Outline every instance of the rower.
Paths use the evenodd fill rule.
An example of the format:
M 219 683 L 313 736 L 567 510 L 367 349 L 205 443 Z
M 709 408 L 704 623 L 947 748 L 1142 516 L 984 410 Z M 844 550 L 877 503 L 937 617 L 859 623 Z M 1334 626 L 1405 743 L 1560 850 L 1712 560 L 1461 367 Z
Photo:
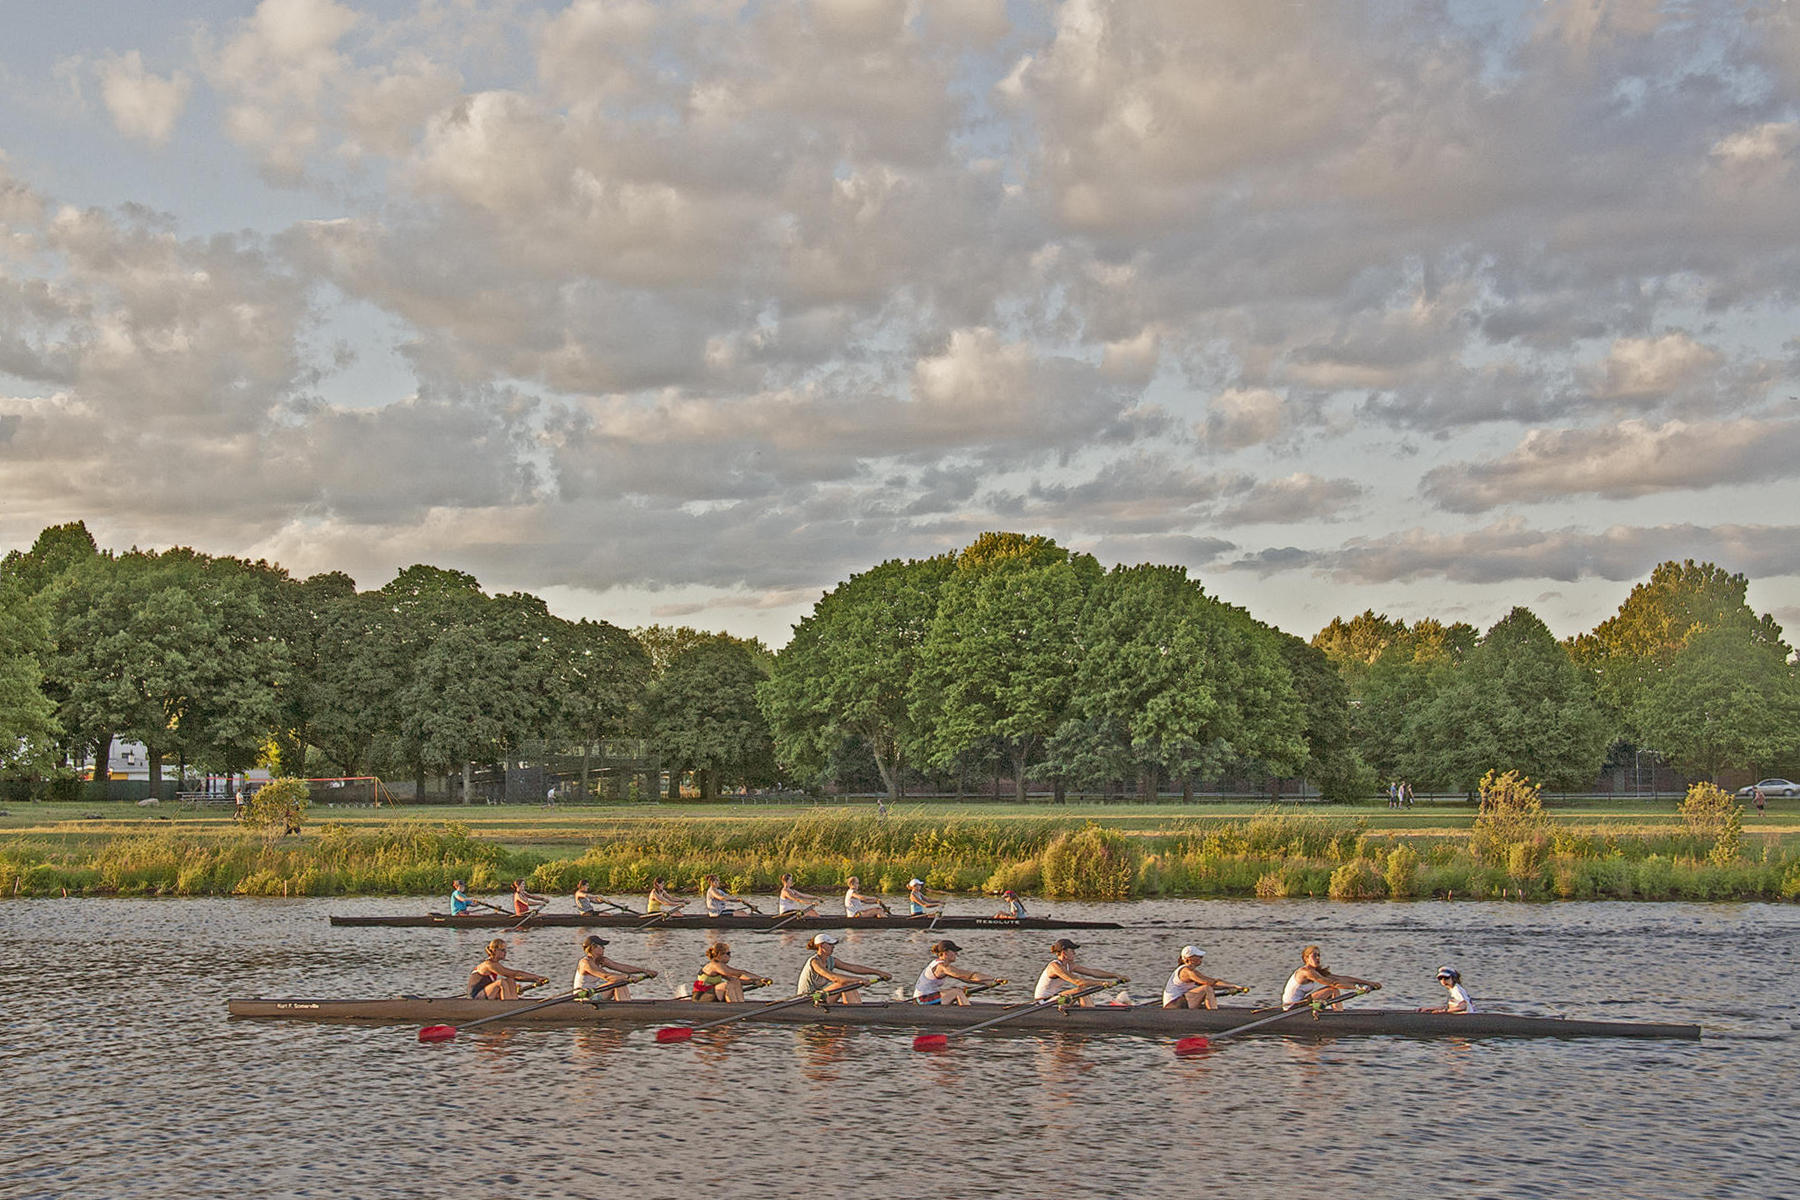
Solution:
M 930 947 L 934 957 L 920 974 L 914 988 L 914 1001 L 921 1004 L 967 1005 L 969 1001 L 963 983 L 979 984 L 999 982 L 996 978 L 978 973 L 959 970 L 954 966 L 961 948 L 954 941 L 942 940 Z
M 709 917 L 724 917 L 746 915 L 750 912 L 748 902 L 722 888 L 718 876 L 713 874 L 709 874 L 703 877 L 705 910 Z
M 1217 1009 L 1216 989 L 1233 989 L 1239 986 L 1203 973 L 1205 950 L 1191 944 L 1183 947 L 1179 963 L 1164 988 L 1162 1003 L 1163 1008 L 1186 1009 Z
M 773 981 L 732 966 L 728 962 L 731 952 L 728 943 L 713 943 L 706 951 L 707 960 L 697 973 L 693 986 L 692 998 L 698 1002 L 738 1003 L 743 1001 L 743 991 L 746 984 L 766 986 Z
M 885 918 L 891 915 L 885 903 L 877 896 L 869 895 L 860 891 L 860 882 L 857 876 L 852 876 L 847 879 L 847 888 L 844 899 L 846 916 L 850 918 L 865 917 L 874 917 Z
M 1330 1002 L 1334 1009 L 1341 1007 L 1337 1002 L 1352 988 L 1381 989 L 1379 983 L 1344 975 L 1335 974 L 1323 966 L 1320 948 L 1316 945 L 1309 945 L 1302 950 L 1302 965 L 1293 972 L 1283 990 L 1282 1005 L 1286 1009 L 1315 999 Z
M 450 901 L 451 916 L 458 917 L 470 915 L 474 903 L 468 895 L 463 880 L 453 880 L 453 886 Z
M 668 912 L 678 916 L 688 901 L 669 891 L 663 877 L 655 877 L 648 894 L 646 912 L 651 913 Z
M 601 910 L 595 907 L 594 902 L 596 894 L 591 891 L 588 879 L 583 879 L 578 882 L 574 892 L 574 900 L 578 912 L 583 914 L 592 915 L 598 914 Z M 603 896 L 597 896 L 601 903 L 611 903 Z
M 1437 974 L 1437 982 L 1446 989 L 1446 1005 L 1439 1007 L 1422 1008 L 1418 1011 L 1430 1013 L 1472 1014 L 1476 1011 L 1473 1007 L 1471 998 L 1461 983 L 1459 972 L 1453 968 L 1446 966 L 1440 968 Z
M 908 898 L 911 915 L 938 915 L 945 904 L 945 900 L 934 900 L 930 898 L 923 880 L 916 877 L 908 881 Z
M 514 916 L 526 916 L 534 913 L 548 904 L 550 898 L 532 893 L 526 888 L 524 879 L 517 879 L 513 882 L 512 899 Z
M 630 1000 L 629 989 L 623 982 L 633 976 L 656 978 L 658 971 L 612 960 L 604 952 L 608 941 L 594 934 L 582 939 L 584 955 L 576 965 L 571 990 L 594 989 L 594 1000 Z M 615 983 L 620 986 L 607 988 Z
M 506 966 L 504 962 L 507 952 L 507 943 L 502 939 L 497 938 L 488 942 L 485 949 L 486 956 L 468 976 L 468 999 L 516 1000 L 520 994 L 518 985 L 521 981 L 543 984 L 548 982 L 546 977 Z
M 798 890 L 793 874 L 784 873 L 781 877 L 781 886 L 778 901 L 778 912 L 783 915 L 797 913 L 809 918 L 820 916 L 816 905 L 821 902 L 821 898 Z
M 1053 956 L 1041 974 L 1034 991 L 1034 1000 L 1043 1001 L 1070 994 L 1090 986 L 1097 981 L 1128 983 L 1130 978 L 1118 972 L 1082 966 L 1075 961 L 1073 952 L 1081 947 L 1067 938 L 1060 938 L 1051 945 Z M 1091 996 L 1081 996 L 1077 1002 L 1082 1006 L 1091 1006 Z
M 1009 889 L 1002 892 L 1003 909 L 995 914 L 995 919 L 1022 919 L 1027 915 L 1025 906 L 1016 891 Z
M 885 981 L 893 979 L 891 975 L 878 969 L 839 960 L 834 955 L 839 939 L 827 933 L 819 933 L 807 943 L 814 950 L 799 976 L 796 995 L 805 995 L 851 984 L 864 984 L 870 977 Z M 857 1004 L 861 1002 L 860 987 L 854 987 L 831 997 L 836 1003 Z

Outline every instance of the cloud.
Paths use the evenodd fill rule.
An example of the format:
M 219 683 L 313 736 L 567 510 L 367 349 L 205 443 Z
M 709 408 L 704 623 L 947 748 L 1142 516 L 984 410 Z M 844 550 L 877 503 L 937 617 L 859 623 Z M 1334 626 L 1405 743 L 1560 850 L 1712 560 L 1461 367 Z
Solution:
M 187 102 L 192 83 L 186 73 L 177 71 L 167 78 L 146 72 L 140 52 L 133 50 L 101 61 L 96 68 L 100 78 L 102 99 L 120 134 L 160 146 L 167 142 Z
M 1659 425 L 1633 420 L 1599 428 L 1531 431 L 1509 454 L 1489 462 L 1459 463 L 1433 468 L 1421 481 L 1421 493 L 1440 508 L 1459 513 L 1484 512 L 1506 504 L 1545 502 L 1586 494 L 1620 500 L 1657 493 L 1766 482 L 1800 476 L 1800 420 L 1790 417 L 1695 424 L 1675 420 Z
M 1236 450 L 1273 441 L 1289 430 L 1288 403 L 1283 396 L 1269 389 L 1227 389 L 1210 401 L 1208 417 L 1196 430 L 1208 445 L 1223 450 Z
M 1259 481 L 1217 515 L 1218 522 L 1225 527 L 1264 523 L 1328 522 L 1345 520 L 1368 488 L 1350 479 L 1324 479 L 1305 473 L 1297 473 L 1283 478 Z

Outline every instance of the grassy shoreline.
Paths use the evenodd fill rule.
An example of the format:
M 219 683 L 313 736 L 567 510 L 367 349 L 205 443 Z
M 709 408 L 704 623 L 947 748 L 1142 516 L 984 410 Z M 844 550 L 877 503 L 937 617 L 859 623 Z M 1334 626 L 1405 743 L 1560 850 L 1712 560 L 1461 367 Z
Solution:
M 1737 853 L 1726 855 L 1687 831 L 1671 806 L 1579 805 L 1553 810 L 1550 836 L 1497 864 L 1472 851 L 1468 808 L 1284 807 L 1262 805 L 1042 807 L 909 805 L 882 819 L 865 807 L 755 810 L 726 806 L 575 808 L 314 809 L 304 834 L 283 838 L 242 831 L 225 813 L 152 814 L 128 805 L 21 805 L 0 819 L 0 896 L 173 896 L 418 895 L 445 892 L 450 878 L 463 877 L 478 891 L 496 892 L 521 875 L 538 891 L 566 895 L 582 877 L 601 890 L 631 896 L 660 874 L 689 889 L 701 873 L 717 873 L 734 892 L 769 893 L 786 870 L 807 890 L 830 894 L 849 873 L 892 895 L 915 873 L 934 889 L 967 895 L 1013 887 L 1028 894 L 1082 899 L 1280 897 L 1351 899 L 1453 898 L 1767 900 L 1800 899 L 1800 806 L 1790 805 L 1750 818 Z

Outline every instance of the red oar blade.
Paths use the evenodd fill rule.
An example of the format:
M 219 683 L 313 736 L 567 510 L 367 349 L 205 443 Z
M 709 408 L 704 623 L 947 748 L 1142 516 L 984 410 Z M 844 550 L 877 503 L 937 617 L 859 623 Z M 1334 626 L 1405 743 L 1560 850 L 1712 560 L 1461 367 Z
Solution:
M 948 1044 L 948 1035 L 942 1034 L 922 1034 L 915 1037 L 913 1041 L 913 1050 L 918 1051 L 940 1051 L 946 1049 Z
M 659 1044 L 671 1044 L 691 1040 L 694 1031 L 688 1027 L 664 1027 L 655 1032 L 655 1041 Z
M 418 1040 L 423 1043 L 430 1043 L 450 1041 L 456 1037 L 458 1032 L 455 1026 L 441 1024 L 424 1027 L 419 1031 Z
M 1179 1038 L 1174 1044 L 1174 1051 L 1179 1056 L 1188 1056 L 1206 1052 L 1210 1047 L 1210 1042 L 1208 1038 L 1199 1035 Z

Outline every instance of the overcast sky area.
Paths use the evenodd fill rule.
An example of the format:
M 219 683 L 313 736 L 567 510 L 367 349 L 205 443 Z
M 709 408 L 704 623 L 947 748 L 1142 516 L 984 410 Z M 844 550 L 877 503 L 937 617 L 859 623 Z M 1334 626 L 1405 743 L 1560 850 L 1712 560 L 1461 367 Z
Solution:
M 1363 609 L 1488 625 L 1522 603 L 1563 636 L 1593 627 L 1662 559 L 1696 557 L 1750 575 L 1752 605 L 1800 627 L 1800 6 L 1767 2 L 1309 3 L 1140 0 L 539 0 L 89 0 L 69 5 L 7 4 L 0 48 L 0 550 L 28 545 L 43 526 L 83 518 L 103 547 L 192 547 L 277 561 L 298 576 L 339 568 L 369 589 L 415 561 L 469 571 L 490 591 L 531 590 L 562 615 L 719 628 L 779 645 L 823 590 L 879 561 L 954 550 L 990 528 L 1039 533 L 1112 562 L 1181 563 L 1215 594 L 1301 636 Z

